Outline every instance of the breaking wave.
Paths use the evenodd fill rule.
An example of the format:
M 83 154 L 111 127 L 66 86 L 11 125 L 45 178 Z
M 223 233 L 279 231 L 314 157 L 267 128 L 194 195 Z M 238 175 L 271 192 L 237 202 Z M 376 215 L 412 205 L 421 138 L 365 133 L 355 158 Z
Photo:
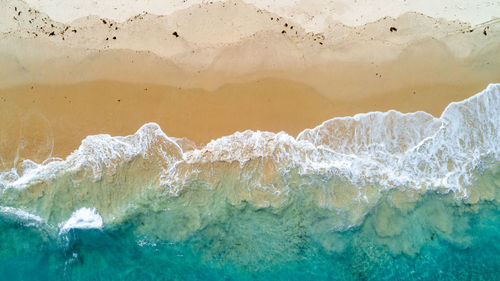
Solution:
M 438 119 L 425 112 L 404 114 L 396 111 L 373 112 L 328 120 L 315 128 L 304 130 L 295 138 L 283 132 L 277 133 L 254 131 L 239 132 L 214 140 L 200 148 L 185 145 L 185 139 L 169 138 L 156 123 L 145 124 L 133 135 L 122 137 L 98 135 L 85 137 L 80 147 L 65 159 L 52 158 L 39 165 L 27 159 L 16 169 L 0 173 L 0 204 L 5 206 L 0 211 L 14 210 L 26 217 L 39 218 L 54 225 L 62 225 L 77 209 L 98 211 L 105 223 L 120 222 L 136 212 L 165 210 L 175 205 L 172 198 L 181 198 L 193 206 L 207 204 L 203 210 L 210 212 L 211 201 L 221 200 L 234 205 L 249 202 L 256 208 L 270 207 L 279 208 L 289 203 L 300 193 L 316 206 L 345 214 L 336 224 L 339 229 L 348 228 L 361 222 L 364 216 L 379 200 L 382 191 L 395 189 L 415 194 L 422 194 L 429 191 L 452 193 L 459 200 L 481 197 L 472 185 L 480 172 L 498 164 L 500 151 L 500 84 L 491 84 L 482 92 L 464 101 L 451 103 Z M 194 229 L 201 228 L 203 219 L 198 213 Z

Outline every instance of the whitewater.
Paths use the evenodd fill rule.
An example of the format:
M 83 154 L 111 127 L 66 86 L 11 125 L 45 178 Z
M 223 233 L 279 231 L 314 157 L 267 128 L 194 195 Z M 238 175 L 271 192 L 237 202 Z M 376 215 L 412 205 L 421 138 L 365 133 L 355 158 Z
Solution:
M 16 167 L 0 173 L 0 221 L 1 235 L 0 255 L 7 262 L 27 264 L 24 274 L 49 266 L 44 276 L 52 280 L 75 280 L 101 277 L 107 280 L 171 280 L 164 276 L 204 280 L 219 280 L 226 277 L 237 280 L 297 280 L 312 276 L 319 280 L 379 280 L 440 278 L 450 280 L 497 276 L 498 248 L 491 243 L 500 237 L 500 84 L 491 84 L 483 91 L 463 101 L 450 103 L 439 118 L 426 113 L 373 112 L 329 120 L 294 137 L 284 132 L 274 133 L 248 130 L 216 139 L 201 147 L 194 146 L 186 139 L 168 137 L 156 123 L 145 124 L 135 134 L 127 136 L 94 135 L 86 137 L 79 148 L 64 159 L 52 158 L 41 163 L 25 160 Z M 6 266 L 1 268 L 3 275 L 21 279 L 20 275 Z M 449 272 L 443 268 L 457 269 L 460 264 L 461 270 Z M 393 268 L 390 273 L 381 269 Z
M 363 187 L 376 184 L 378 191 L 394 188 L 411 189 L 421 193 L 431 190 L 438 190 L 445 193 L 452 192 L 458 198 L 469 198 L 475 191 L 468 188 L 476 178 L 477 172 L 491 167 L 499 160 L 500 136 L 500 84 L 492 84 L 482 92 L 464 101 L 451 103 L 438 119 L 424 112 L 419 112 L 404 114 L 396 111 L 373 112 L 328 120 L 315 128 L 304 130 L 295 138 L 284 132 L 277 133 L 254 131 L 239 132 L 212 141 L 203 147 L 184 151 L 178 143 L 181 139 L 169 138 L 156 123 L 145 124 L 135 134 L 124 137 L 113 137 L 105 134 L 86 137 L 79 148 L 65 159 L 51 158 L 40 164 L 25 160 L 16 168 L 0 173 L 0 188 L 3 194 L 15 192 L 30 194 L 30 190 L 53 189 L 59 179 L 71 177 L 71 184 L 75 189 L 90 188 L 81 182 L 96 183 L 107 181 L 112 185 L 114 179 L 123 176 L 134 176 L 134 169 L 148 169 L 150 185 L 170 196 L 177 196 L 194 180 L 206 182 L 208 188 L 216 188 L 220 181 L 231 173 L 241 181 L 234 189 L 247 189 L 248 194 L 244 197 L 258 205 L 267 202 L 283 203 L 291 187 L 278 180 L 281 176 L 295 172 L 299 180 L 308 181 L 311 176 L 335 177 L 352 185 L 356 191 L 356 199 L 366 198 L 367 194 L 363 194 Z M 132 187 L 137 193 L 145 187 Z

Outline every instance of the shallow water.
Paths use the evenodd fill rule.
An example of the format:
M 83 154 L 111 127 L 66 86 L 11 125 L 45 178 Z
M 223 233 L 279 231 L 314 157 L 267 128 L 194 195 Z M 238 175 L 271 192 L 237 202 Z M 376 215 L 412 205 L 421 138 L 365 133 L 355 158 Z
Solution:
M 175 214 L 169 216 L 158 212 L 138 214 L 119 224 L 98 229 L 73 229 L 63 235 L 55 235 L 47 228 L 31 221 L 3 214 L 0 224 L 0 274 L 4 280 L 312 280 L 455 280 L 498 280 L 500 264 L 500 247 L 497 242 L 500 237 L 500 203 L 499 186 L 495 185 L 497 199 L 472 205 L 460 202 L 448 195 L 429 193 L 408 206 L 395 207 L 388 193 L 360 225 L 344 231 L 334 231 L 328 217 L 337 215 L 323 209 L 304 206 L 297 202 L 279 210 L 253 208 L 247 202 L 237 206 L 222 204 L 219 216 L 205 226 L 179 239 L 158 238 L 153 230 L 147 235 L 141 228 L 150 224 L 152 228 L 163 227 L 161 232 L 184 227 L 192 220 L 188 211 L 177 210 Z M 500 173 L 493 176 L 499 183 Z M 165 220 L 156 225 L 158 219 Z
M 500 272 L 500 150 L 500 85 L 492 85 L 482 93 L 462 102 L 451 104 L 439 119 L 423 112 L 409 114 L 377 112 L 330 120 L 294 138 L 284 133 L 242 132 L 213 141 L 203 148 L 185 148 L 178 140 L 167 137 L 156 124 L 146 124 L 135 134 L 127 137 L 89 136 L 82 143 L 81 147 L 65 159 L 50 159 L 40 164 L 27 160 L 17 167 L 0 173 L 0 276 L 5 280 L 404 280 L 499 280 Z

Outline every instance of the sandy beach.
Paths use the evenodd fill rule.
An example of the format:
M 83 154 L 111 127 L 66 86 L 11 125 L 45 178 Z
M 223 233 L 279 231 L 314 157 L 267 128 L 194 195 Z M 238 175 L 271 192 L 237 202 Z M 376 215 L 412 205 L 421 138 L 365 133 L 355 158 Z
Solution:
M 25 0 L 0 0 L 0 275 L 2 280 L 202 280 L 274 281 L 417 280 L 498 280 L 500 275 L 500 63 L 500 0 L 485 0 Z
M 349 116 L 359 113 L 394 109 L 403 112 L 425 111 L 436 116 L 450 103 L 473 95 L 500 78 L 500 57 L 496 56 L 500 43 L 500 23 L 493 21 L 474 26 L 465 22 L 436 19 L 417 13 L 406 13 L 396 18 L 387 17 L 357 26 L 350 26 L 337 22 L 324 27 L 321 33 L 310 32 L 298 23 L 247 3 L 238 1 L 207 3 L 177 10 L 166 16 L 143 14 L 121 22 L 95 16 L 89 16 L 65 23 L 58 22 L 20 2 L 9 2 L 4 12 L 0 45 L 0 60 L 3 66 L 0 70 L 0 141 L 1 169 L 8 169 L 29 158 L 39 163 L 50 157 L 64 157 L 76 149 L 86 136 L 94 134 L 129 135 L 146 122 L 157 122 L 169 136 L 186 138 L 200 145 L 222 136 L 249 129 L 296 134 L 334 117 Z M 215 14 L 220 20 L 212 20 Z
M 295 81 L 272 78 L 250 82 L 227 84 L 213 91 L 198 89 L 180 89 L 172 86 L 106 81 L 97 81 L 66 85 L 44 85 L 32 84 L 0 90 L 0 122 L 2 129 L 1 153 L 3 160 L 4 169 L 23 159 L 30 159 L 41 162 L 49 157 L 65 157 L 80 145 L 82 139 L 92 134 L 130 135 L 147 122 L 158 122 L 167 135 L 174 137 L 185 137 L 199 145 L 204 144 L 213 139 L 248 129 L 276 132 L 284 131 L 294 136 L 306 128 L 312 128 L 333 117 L 349 116 L 362 112 L 395 109 L 403 112 L 426 111 L 438 117 L 449 102 L 460 100 L 484 88 L 486 84 L 480 82 L 462 85 L 418 85 L 398 91 L 382 93 L 368 92 L 365 98 L 328 98 L 309 86 Z M 346 91 L 341 86 L 337 85 L 335 89 Z

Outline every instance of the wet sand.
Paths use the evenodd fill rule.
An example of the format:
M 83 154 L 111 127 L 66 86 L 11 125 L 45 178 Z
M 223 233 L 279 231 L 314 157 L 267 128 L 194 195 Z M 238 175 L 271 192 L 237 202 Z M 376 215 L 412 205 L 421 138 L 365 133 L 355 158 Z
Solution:
M 245 130 L 284 131 L 292 135 L 332 118 L 373 111 L 398 110 L 404 112 L 425 111 L 438 117 L 449 102 L 462 100 L 481 91 L 490 83 L 500 82 L 500 21 L 493 21 L 473 27 L 463 22 L 434 19 L 418 13 L 408 13 L 396 18 L 382 18 L 375 22 L 353 27 L 337 23 L 325 27 L 324 33 L 309 32 L 294 21 L 238 1 L 197 5 L 167 16 L 142 14 L 121 23 L 91 15 L 69 23 L 58 22 L 18 1 L 8 2 L 8 9 L 0 10 L 3 22 L 0 26 L 0 154 L 0 170 L 8 169 L 17 165 L 25 158 L 40 162 L 49 157 L 65 157 L 79 146 L 84 137 L 94 134 L 129 135 L 147 122 L 157 122 L 168 136 L 188 138 L 200 145 L 222 136 Z
M 394 109 L 404 112 L 423 110 L 438 116 L 450 101 L 460 100 L 482 90 L 486 85 L 480 83 L 465 85 L 429 85 L 404 89 L 392 92 L 372 94 L 368 88 L 366 98 L 328 98 L 306 84 L 289 80 L 268 78 L 251 82 L 229 84 L 212 91 L 197 89 L 184 89 L 170 86 L 109 81 L 97 81 L 66 85 L 45 85 L 31 84 L 0 90 L 0 114 L 2 170 L 17 165 L 23 158 L 40 162 L 49 157 L 65 157 L 80 145 L 82 139 L 89 135 L 104 133 L 114 135 L 126 135 L 134 133 L 139 127 L 148 122 L 157 122 L 168 136 L 188 138 L 199 145 L 219 137 L 247 129 L 277 132 L 282 130 L 294 136 L 306 128 L 311 128 L 333 117 L 354 115 L 363 112 Z

